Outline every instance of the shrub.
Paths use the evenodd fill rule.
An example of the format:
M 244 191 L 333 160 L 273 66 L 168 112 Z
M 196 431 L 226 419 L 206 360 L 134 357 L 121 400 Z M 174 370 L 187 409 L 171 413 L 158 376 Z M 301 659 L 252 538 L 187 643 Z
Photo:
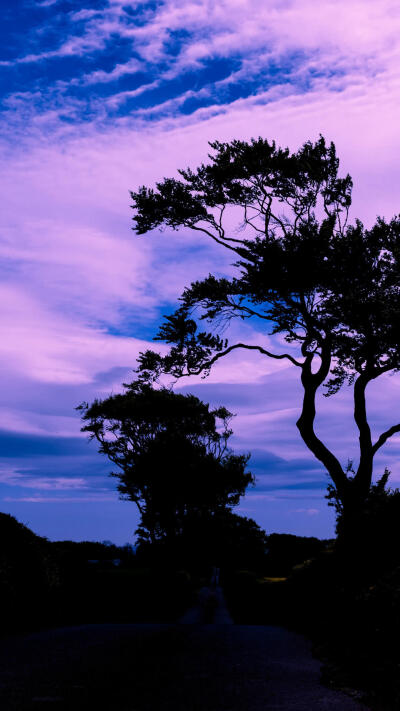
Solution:
M 43 621 L 49 616 L 52 600 L 52 596 L 60 584 L 60 570 L 55 558 L 52 553 L 51 545 L 47 540 L 36 535 L 13 517 L 7 514 L 0 514 L 0 589 L 3 602 L 2 609 L 1 630 L 6 631 L 10 628 L 21 627 Z

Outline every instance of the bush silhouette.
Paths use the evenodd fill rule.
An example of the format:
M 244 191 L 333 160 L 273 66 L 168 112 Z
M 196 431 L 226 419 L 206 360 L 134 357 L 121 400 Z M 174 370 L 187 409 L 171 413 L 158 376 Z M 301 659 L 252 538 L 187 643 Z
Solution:
M 36 535 L 28 528 L 19 522 L 11 515 L 0 513 L 0 589 L 3 601 L 1 614 L 3 629 L 12 626 L 23 626 L 34 620 L 45 619 L 49 612 L 49 603 L 52 595 L 60 584 L 60 570 L 51 549 L 51 545 L 46 539 Z

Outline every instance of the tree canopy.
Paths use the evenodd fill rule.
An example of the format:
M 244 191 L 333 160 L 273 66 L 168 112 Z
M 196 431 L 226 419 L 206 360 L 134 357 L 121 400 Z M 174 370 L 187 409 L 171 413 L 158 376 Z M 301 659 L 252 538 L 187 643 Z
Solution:
M 340 176 L 336 148 L 321 136 L 315 143 L 307 142 L 295 154 L 261 138 L 249 142 L 211 143 L 210 161 L 195 169 L 179 170 L 181 179 L 167 178 L 157 184 L 155 189 L 144 186 L 132 193 L 135 231 L 139 236 L 158 227 L 187 228 L 211 239 L 235 254 L 236 275 L 232 278 L 220 278 L 211 274 L 185 288 L 177 311 L 166 318 L 156 338 L 172 345 L 166 356 L 150 350 L 140 355 L 138 371 L 144 380 L 155 380 L 164 372 L 177 377 L 208 372 L 217 361 L 238 349 L 252 350 L 266 357 L 288 360 L 298 370 L 303 388 L 303 401 L 297 426 L 306 445 L 323 464 L 332 479 L 336 494 L 347 509 L 357 506 L 367 497 L 371 485 L 374 455 L 392 435 L 400 431 L 400 424 L 394 423 L 373 442 L 366 407 L 366 388 L 369 383 L 385 373 L 398 370 L 400 363 L 400 268 L 400 217 L 395 217 L 389 222 L 379 217 L 372 229 L 366 229 L 360 220 L 348 225 L 348 213 L 351 202 L 352 180 L 349 175 Z M 315 432 L 316 394 L 323 385 L 325 395 L 334 395 L 345 382 L 352 387 L 354 396 L 354 418 L 359 434 L 359 460 L 357 470 L 351 474 Z M 260 343 L 230 342 L 221 335 L 220 327 L 233 319 L 258 321 L 267 334 L 282 334 L 289 346 L 286 352 L 271 352 Z M 232 229 L 232 220 L 240 216 L 238 228 Z
M 233 454 L 227 445 L 232 432 L 229 426 L 232 415 L 225 407 L 212 409 L 193 395 L 176 393 L 166 388 L 155 389 L 149 384 L 136 381 L 125 386 L 125 393 L 113 395 L 103 400 L 96 400 L 90 405 L 83 403 L 80 407 L 84 424 L 82 429 L 99 442 L 99 448 L 118 468 L 111 474 L 119 479 L 118 489 L 122 498 L 135 502 L 140 512 L 139 536 L 142 541 L 148 539 L 152 542 L 171 540 L 175 537 L 184 535 L 186 529 L 193 526 L 195 521 L 216 513 L 229 510 L 236 505 L 253 479 L 252 473 L 245 470 L 249 456 Z

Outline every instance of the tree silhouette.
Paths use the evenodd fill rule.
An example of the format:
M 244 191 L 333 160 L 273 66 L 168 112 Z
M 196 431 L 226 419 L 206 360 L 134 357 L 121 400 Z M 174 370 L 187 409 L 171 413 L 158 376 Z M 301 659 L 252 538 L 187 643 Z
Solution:
M 212 409 L 193 395 L 177 394 L 166 388 L 155 389 L 148 384 L 137 381 L 125 386 L 125 393 L 110 396 L 104 400 L 95 400 L 90 406 L 84 402 L 80 407 L 84 424 L 82 431 L 89 433 L 91 439 L 96 438 L 100 445 L 99 451 L 105 454 L 119 469 L 111 475 L 119 479 L 118 489 L 122 498 L 133 501 L 137 505 L 140 515 L 139 537 L 142 542 L 148 540 L 152 543 L 171 540 L 184 535 L 189 519 L 191 528 L 196 520 L 230 509 L 237 504 L 254 477 L 245 469 L 249 456 L 233 454 L 227 445 L 231 432 L 229 425 L 232 415 L 223 407 Z
M 351 227 L 346 223 L 351 202 L 352 178 L 338 176 L 339 162 L 333 142 L 328 146 L 322 135 L 316 143 L 307 142 L 295 154 L 261 138 L 249 142 L 211 143 L 210 162 L 195 169 L 179 170 L 182 179 L 165 179 L 153 189 L 144 187 L 132 193 L 135 231 L 140 235 L 158 227 L 189 228 L 213 240 L 236 255 L 237 275 L 231 279 L 209 276 L 185 289 L 177 312 L 165 319 L 156 338 L 172 345 L 165 357 L 151 350 L 141 354 L 138 369 L 143 379 L 155 379 L 163 372 L 178 377 L 202 373 L 206 375 L 217 361 L 238 349 L 251 350 L 268 358 L 285 359 L 298 369 L 303 389 L 302 407 L 297 426 L 304 442 L 330 475 L 336 495 L 347 510 L 358 508 L 367 497 L 371 486 L 374 456 L 386 441 L 400 429 L 400 424 L 395 424 L 373 441 L 366 411 L 366 388 L 371 381 L 399 367 L 400 322 L 399 295 L 400 217 L 388 222 L 380 218 L 369 231 L 358 220 Z M 324 384 L 326 395 L 334 395 L 345 382 L 352 386 L 354 397 L 354 418 L 359 434 L 359 464 L 354 474 L 348 471 L 315 432 L 316 394 Z M 266 333 L 281 334 L 290 346 L 289 352 L 271 352 L 261 344 L 231 343 L 221 337 L 218 327 L 233 319 L 254 319 L 264 326 Z M 239 230 L 229 227 L 240 212 Z

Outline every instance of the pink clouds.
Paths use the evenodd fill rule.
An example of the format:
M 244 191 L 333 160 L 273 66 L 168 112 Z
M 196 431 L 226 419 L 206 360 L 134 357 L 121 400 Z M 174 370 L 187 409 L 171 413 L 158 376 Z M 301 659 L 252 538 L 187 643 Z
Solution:
M 133 366 L 137 352 L 148 345 L 143 339 L 108 334 L 98 323 L 120 325 L 128 308 L 140 314 L 137 329 L 154 315 L 162 300 L 175 301 L 184 285 L 216 268 L 222 273 L 228 268 L 229 256 L 205 244 L 201 255 L 180 251 L 186 245 L 195 246 L 200 241 L 174 233 L 136 239 L 129 231 L 128 189 L 175 173 L 178 166 L 195 164 L 207 156 L 207 140 L 266 135 L 294 148 L 309 138 L 315 138 L 320 130 L 336 141 L 343 165 L 355 178 L 353 213 L 371 223 L 377 212 L 390 215 L 398 210 L 397 184 L 398 166 L 394 147 L 398 141 L 391 84 L 378 77 L 371 86 L 366 83 L 332 94 L 326 85 L 307 95 L 279 98 L 265 105 L 256 104 L 262 97 L 234 102 L 226 114 L 196 122 L 196 117 L 174 119 L 136 132 L 120 127 L 103 135 L 93 128 L 93 135 L 37 147 L 7 163 L 8 183 L 5 187 L 1 252 L 4 263 L 17 265 L 24 277 L 16 285 L 8 275 L 1 302 L 10 336 L 0 347 L 3 364 L 42 382 L 89 382 L 96 373 L 115 366 Z M 239 353 L 216 368 L 209 382 L 258 381 L 284 365 Z M 292 422 L 275 428 L 286 432 L 282 445 L 297 456 L 302 446 Z M 267 423 L 250 423 L 242 432 L 260 432 Z M 327 402 L 340 414 L 339 400 Z M 374 99 L 379 89 L 380 106 Z
M 344 0 L 317 3 L 313 0 L 275 1 L 263 5 L 255 0 L 225 0 L 219 3 L 168 0 L 149 13 L 141 28 L 123 23 L 125 1 L 113 0 L 103 12 L 80 10 L 72 19 L 88 23 L 82 38 L 66 37 L 55 51 L 18 58 L 25 64 L 63 56 L 84 55 L 105 46 L 114 33 L 133 44 L 139 57 L 117 62 L 111 70 L 95 68 L 74 81 L 74 86 L 108 85 L 156 60 L 167 64 L 148 84 L 93 99 L 94 122 L 64 123 L 64 118 L 80 117 L 77 97 L 39 111 L 37 92 L 14 93 L 8 98 L 11 120 L 21 116 L 23 136 L 18 144 L 10 127 L 10 142 L 1 144 L 4 152 L 0 254 L 3 266 L 0 300 L 4 338 L 0 341 L 0 368 L 7 375 L 2 389 L 8 401 L 0 412 L 0 429 L 13 433 L 66 438 L 79 435 L 79 423 L 68 400 L 63 414 L 43 412 L 43 387 L 74 387 L 103 396 L 111 386 L 102 384 L 100 375 L 114 369 L 133 368 L 138 351 L 149 348 L 161 314 L 171 310 L 185 284 L 210 272 L 229 273 L 231 257 L 201 238 L 166 231 L 138 239 L 130 231 L 129 191 L 207 159 L 209 139 L 228 140 L 262 135 L 294 149 L 321 133 L 336 142 L 343 173 L 350 171 L 355 181 L 352 214 L 371 224 L 378 213 L 388 217 L 400 211 L 398 188 L 400 182 L 399 153 L 400 91 L 399 52 L 400 11 L 397 3 Z M 257 387 L 264 398 L 244 397 L 233 424 L 238 450 L 256 449 L 275 454 L 288 464 L 287 475 L 273 473 L 278 488 L 274 494 L 249 494 L 250 505 L 287 498 L 285 487 L 292 481 L 314 484 L 322 475 L 314 469 L 295 477 L 289 466 L 296 461 L 313 462 L 299 436 L 295 425 L 299 408 L 298 374 L 290 365 L 241 352 L 219 364 L 205 382 L 199 378 L 182 381 L 177 387 L 196 386 L 206 401 L 214 386 L 228 406 L 231 383 Z M 106 121 L 108 111 L 121 105 L 217 57 L 230 59 L 241 55 L 244 62 L 227 77 L 199 88 L 192 86 L 171 99 L 160 95 L 154 104 Z M 352 401 L 346 388 L 337 398 L 321 400 L 317 428 L 343 461 L 357 456 L 357 434 L 352 423 Z M 395 376 L 370 387 L 369 406 L 375 436 L 400 417 L 398 402 L 399 377 Z M 219 100 L 232 82 L 248 80 L 283 61 L 289 52 L 297 56 L 285 80 L 256 90 L 245 98 Z M 39 489 L 39 494 L 25 497 L 26 503 L 60 501 L 40 491 L 69 489 L 65 478 L 14 475 L 13 485 Z M 399 438 L 393 438 L 377 459 L 377 474 L 387 465 L 393 470 L 393 482 L 400 483 Z M 36 388 L 36 411 L 20 397 L 17 405 L 12 400 L 15 380 Z M 184 116 L 177 112 L 188 98 L 214 97 L 210 104 Z M 170 31 L 188 31 L 172 61 L 166 49 Z M 106 493 L 92 493 L 63 501 L 113 500 Z M 233 335 L 253 343 L 260 339 L 251 328 L 241 329 Z M 306 502 L 295 513 L 309 518 L 315 509 Z M 92 486 L 83 477 L 77 476 L 70 489 Z M 279 351 L 282 345 L 265 337 L 265 344 Z M 274 382 L 279 381 L 272 398 L 269 393 Z M 121 387 L 117 376 L 111 387 Z
M 64 315 L 65 302 L 54 309 L 45 305 L 46 292 L 42 293 L 43 301 L 37 301 L 27 289 L 12 287 L 1 287 L 0 292 L 0 299 L 3 327 L 8 335 L 0 346 L 0 359 L 3 369 L 13 374 L 22 374 L 40 382 L 55 383 L 90 383 L 97 372 L 121 365 L 128 367 L 134 363 L 139 351 L 148 347 L 149 343 L 143 340 L 113 336 L 97 328 L 85 325 L 85 319 L 80 324 L 76 317 Z

